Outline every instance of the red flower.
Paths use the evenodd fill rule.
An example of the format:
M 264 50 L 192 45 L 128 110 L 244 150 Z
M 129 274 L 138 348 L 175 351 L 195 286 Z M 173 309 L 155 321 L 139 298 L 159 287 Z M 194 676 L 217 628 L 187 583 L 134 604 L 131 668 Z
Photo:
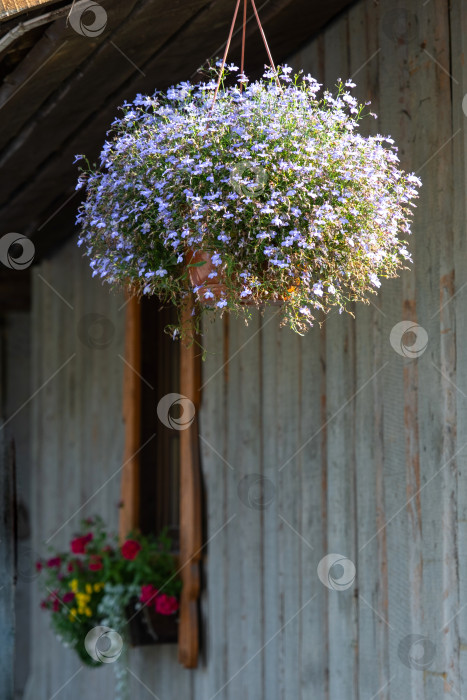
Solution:
M 40 607 L 43 609 L 47 609 L 48 608 L 48 604 L 47 600 L 42 600 L 40 603 Z
M 86 546 L 93 538 L 93 533 L 88 533 L 87 535 L 78 537 L 72 540 L 70 544 L 71 551 L 76 554 L 84 554 L 86 551 Z
M 75 593 L 73 592 L 68 592 L 64 594 L 63 599 L 63 603 L 68 603 L 74 600 L 75 596 Z
M 53 591 L 49 594 L 48 599 L 52 604 L 52 608 L 53 612 L 58 612 L 60 607 L 60 603 L 58 595 L 58 591 Z
M 40 572 L 43 569 L 43 565 L 41 561 L 39 560 L 38 560 L 35 565 L 36 571 Z
M 75 569 L 79 569 L 83 567 L 83 562 L 79 559 L 73 559 L 71 560 L 70 560 L 67 566 L 67 571 L 70 573 L 74 571 Z
M 148 603 L 154 600 L 158 593 L 158 591 L 152 584 L 148 584 L 141 587 L 140 601 L 143 603 Z
M 179 605 L 177 599 L 173 596 L 169 596 L 165 594 L 160 594 L 162 595 L 158 595 L 155 601 L 155 609 L 157 613 L 164 615 L 169 615 L 173 614 L 178 611 Z
M 138 553 L 142 549 L 140 543 L 134 540 L 128 540 L 122 545 L 121 550 L 123 557 L 129 560 L 134 560 Z
M 103 568 L 102 558 L 98 555 L 90 555 L 89 569 L 95 571 L 99 570 Z
M 60 566 L 61 562 L 61 558 L 59 557 L 52 557 L 54 558 L 50 558 L 47 562 L 47 567 L 51 568 L 58 567 Z

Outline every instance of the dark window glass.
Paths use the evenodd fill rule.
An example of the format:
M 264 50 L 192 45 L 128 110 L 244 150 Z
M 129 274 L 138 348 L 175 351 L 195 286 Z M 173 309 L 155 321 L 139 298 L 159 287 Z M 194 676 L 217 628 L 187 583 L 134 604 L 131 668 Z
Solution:
M 179 371 L 179 343 L 174 341 L 164 330 L 167 325 L 176 322 L 176 310 L 172 307 L 162 307 L 157 299 L 143 298 L 141 305 L 142 320 L 141 333 L 141 445 L 154 436 L 140 453 L 140 527 L 143 533 L 159 533 L 163 528 L 167 527 L 172 538 L 174 550 L 178 552 L 179 544 L 179 431 L 163 425 L 157 415 L 157 406 L 161 398 L 170 393 L 179 393 L 180 380 Z M 174 406 L 169 415 L 178 418 L 178 407 Z

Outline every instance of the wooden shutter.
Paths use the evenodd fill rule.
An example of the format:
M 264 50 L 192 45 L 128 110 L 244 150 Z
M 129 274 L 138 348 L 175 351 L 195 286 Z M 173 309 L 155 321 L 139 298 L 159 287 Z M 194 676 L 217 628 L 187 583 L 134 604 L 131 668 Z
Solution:
M 180 468 L 180 547 L 183 587 L 181 602 L 179 634 L 179 662 L 188 668 L 197 667 L 199 644 L 199 606 L 198 602 L 200 591 L 200 565 L 202 542 L 202 526 L 201 505 L 202 499 L 199 454 L 199 441 L 198 418 L 201 399 L 201 375 L 200 354 L 194 342 L 189 348 L 181 346 L 180 393 L 192 401 L 195 407 L 195 416 L 191 425 L 180 433 L 180 453 L 181 457 Z M 186 318 L 191 314 L 191 308 L 187 308 L 185 312 Z
M 180 573 L 183 583 L 180 605 L 180 617 L 178 641 L 180 663 L 189 669 L 197 666 L 199 646 L 199 613 L 198 602 L 200 591 L 200 565 L 202 542 L 202 521 L 201 508 L 202 498 L 199 456 L 198 413 L 200 406 L 200 382 L 201 370 L 199 353 L 194 343 L 190 348 L 180 347 L 180 393 L 192 401 L 195 407 L 195 418 L 189 427 L 180 431 Z M 124 539 L 131 530 L 139 527 L 141 519 L 140 506 L 140 473 L 139 450 L 141 446 L 141 348 L 142 339 L 141 307 L 138 301 L 133 298 L 127 303 L 123 410 L 125 427 L 125 445 L 121 487 L 122 499 L 119 528 L 120 538 Z M 191 313 L 191 309 L 187 309 L 186 314 Z

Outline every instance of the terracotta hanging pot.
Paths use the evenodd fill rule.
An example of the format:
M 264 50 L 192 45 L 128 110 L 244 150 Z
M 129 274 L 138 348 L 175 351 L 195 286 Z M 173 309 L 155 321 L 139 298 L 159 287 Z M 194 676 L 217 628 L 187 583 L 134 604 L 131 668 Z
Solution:
M 189 250 L 185 257 L 186 264 L 188 267 L 190 282 L 193 287 L 198 287 L 197 298 L 200 303 L 206 306 L 213 306 L 226 292 L 227 288 L 224 282 L 224 276 L 212 262 L 210 253 L 203 251 L 195 251 Z M 247 306 L 258 306 L 258 302 L 245 298 L 239 299 L 240 305 Z M 284 300 L 281 296 L 269 301 L 268 304 L 277 305 L 282 305 Z M 213 296 L 204 297 L 207 291 L 211 292 Z M 216 273 L 216 276 L 210 277 L 211 273 Z M 291 291 L 296 287 L 292 287 Z
M 195 251 L 189 250 L 185 258 L 188 269 L 190 281 L 193 287 L 198 287 L 197 296 L 199 302 L 208 306 L 219 300 L 226 290 L 226 286 L 223 282 L 223 278 L 222 274 L 218 272 L 218 268 L 212 263 L 211 255 L 207 252 L 203 251 Z M 205 298 L 205 294 L 209 290 L 214 296 Z M 216 276 L 210 277 L 211 273 L 216 273 Z

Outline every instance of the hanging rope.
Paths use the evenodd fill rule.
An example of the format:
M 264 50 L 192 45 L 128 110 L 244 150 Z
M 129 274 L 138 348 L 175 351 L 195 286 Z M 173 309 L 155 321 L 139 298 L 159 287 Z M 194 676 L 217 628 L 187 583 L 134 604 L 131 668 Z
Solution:
M 247 0 L 244 0 L 243 22 L 242 35 L 241 63 L 240 71 L 242 78 L 244 75 L 244 67 L 245 51 L 246 35 L 247 13 Z M 243 89 L 243 80 L 240 84 L 240 93 Z
M 276 70 L 272 56 L 267 41 L 256 7 L 255 0 L 250 0 L 257 20 L 258 25 L 266 50 L 271 66 L 274 72 L 276 72 Z M 276 81 L 279 87 L 281 86 L 276 76 Z
M 241 0 L 237 0 L 233 18 L 220 69 L 218 81 L 214 93 L 210 111 L 211 114 L 218 94 L 224 71 L 225 65 L 231 42 Z M 255 1 L 251 0 L 252 7 L 256 18 L 259 29 L 269 60 L 273 72 L 276 73 L 276 69 L 259 16 L 256 6 Z M 247 6 L 248 0 L 244 0 L 243 13 L 242 41 L 241 58 L 241 74 L 244 75 L 244 65 L 246 37 L 247 11 Z M 280 83 L 276 75 L 276 83 L 281 90 Z M 244 85 L 241 83 L 240 92 Z
M 219 74 L 219 77 L 216 88 L 214 93 L 210 111 L 212 112 L 213 107 L 219 90 L 220 85 L 223 75 L 225 64 L 230 46 L 231 41 L 234 28 L 240 4 L 240 0 L 237 0 L 237 2 L 228 38 Z

